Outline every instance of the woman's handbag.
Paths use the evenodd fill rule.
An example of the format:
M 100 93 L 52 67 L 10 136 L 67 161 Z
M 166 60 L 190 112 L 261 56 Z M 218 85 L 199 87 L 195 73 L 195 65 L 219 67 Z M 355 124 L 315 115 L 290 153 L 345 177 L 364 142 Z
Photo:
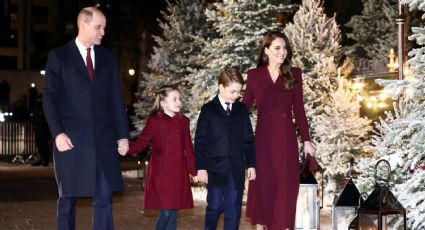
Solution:
M 310 172 L 313 173 L 318 170 L 319 166 L 315 158 L 313 157 L 309 154 L 308 153 L 306 158 L 304 154 L 301 154 L 300 171 L 300 175 L 304 177 L 307 177 Z

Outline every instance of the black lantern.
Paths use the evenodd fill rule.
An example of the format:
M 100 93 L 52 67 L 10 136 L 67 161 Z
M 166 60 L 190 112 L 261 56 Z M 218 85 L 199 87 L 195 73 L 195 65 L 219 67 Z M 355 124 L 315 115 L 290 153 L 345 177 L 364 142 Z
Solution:
M 359 218 L 358 213 L 351 221 L 348 227 L 348 230 L 359 230 Z M 359 198 L 359 205 L 356 209 L 356 214 L 358 210 L 358 209 L 362 204 L 364 201 L 363 197 L 367 197 L 367 194 L 363 193 L 362 193 Z
M 306 159 L 305 160 L 302 154 L 301 160 L 304 168 L 301 169 L 300 178 L 300 184 L 298 196 L 297 200 L 295 229 L 309 230 L 314 229 L 319 229 L 319 216 L 320 218 L 319 211 L 320 207 L 318 201 L 318 183 L 313 174 L 310 170 Z M 315 164 L 315 160 L 308 156 L 310 160 L 314 160 Z
M 364 230 L 390 230 L 397 229 L 392 226 L 394 222 L 403 221 L 403 229 L 406 230 L 406 211 L 390 190 L 389 185 L 391 170 L 389 162 L 385 160 L 381 159 L 377 163 L 375 167 L 375 188 L 369 196 L 365 201 L 360 207 L 358 211 L 358 225 L 359 229 Z M 388 175 L 387 179 L 382 178 L 377 176 L 378 167 L 381 163 L 385 163 L 387 167 L 388 171 Z M 397 230 L 401 230 L 398 227 Z
M 342 191 L 334 202 L 332 210 L 332 230 L 338 230 L 347 229 L 349 225 L 351 220 L 355 217 L 357 209 L 363 201 L 359 191 L 355 185 L 352 178 L 353 167 L 354 159 L 350 160 L 350 169 L 348 173 L 348 182 L 344 186 Z
M 354 219 L 353 219 L 349 225 L 348 230 L 360 230 L 363 229 L 359 227 L 359 217 L 357 214 Z M 363 217 L 363 222 L 364 222 L 368 223 L 365 225 L 372 226 L 377 226 L 373 223 L 372 219 L 371 221 L 368 217 Z
M 349 225 L 348 230 L 358 230 L 359 228 L 358 226 L 359 222 L 359 218 L 357 214 L 354 219 L 353 219 Z

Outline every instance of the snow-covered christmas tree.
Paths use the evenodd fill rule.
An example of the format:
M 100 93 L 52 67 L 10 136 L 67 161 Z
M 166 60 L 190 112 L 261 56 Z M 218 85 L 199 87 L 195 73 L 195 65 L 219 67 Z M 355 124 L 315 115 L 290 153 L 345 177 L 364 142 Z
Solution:
M 397 0 L 382 0 L 378 1 L 374 0 L 363 0 L 363 10 L 361 15 L 354 15 L 346 25 L 347 27 L 352 28 L 353 31 L 346 35 L 357 43 L 347 48 L 345 52 L 348 56 L 355 58 L 357 62 L 357 69 L 364 72 L 371 71 L 375 72 L 381 70 L 386 71 L 386 66 L 388 59 L 389 49 L 397 47 L 397 27 L 395 23 L 395 19 L 397 15 Z
M 211 37 L 213 32 L 209 27 L 204 12 L 204 2 L 201 0 L 179 0 L 175 5 L 168 3 L 167 11 L 162 13 L 165 21 L 158 20 L 159 24 L 163 31 L 163 35 L 154 37 L 156 44 L 152 55 L 148 64 L 149 73 L 143 73 L 143 80 L 139 83 L 143 93 L 138 97 L 142 100 L 134 106 L 137 116 L 132 120 L 136 127 L 140 130 L 144 127 L 144 123 L 146 118 L 149 113 L 155 98 L 155 92 L 162 86 L 168 84 L 177 85 L 181 92 L 183 102 L 189 101 L 191 96 L 190 92 L 192 84 L 186 77 L 190 69 L 196 69 L 200 67 L 202 58 L 200 56 L 203 46 L 195 37 L 200 36 Z M 184 108 L 183 112 L 188 112 Z
M 425 188 L 424 184 L 425 156 L 425 74 L 425 48 L 421 47 L 413 50 L 408 53 L 411 58 L 408 62 L 412 75 L 404 80 L 380 80 L 378 83 L 382 84 L 385 88 L 386 92 L 399 101 L 393 113 L 388 112 L 386 117 L 380 120 L 377 126 L 377 132 L 372 141 L 373 145 L 371 149 L 374 154 L 373 159 L 365 159 L 361 161 L 362 176 L 359 180 L 359 187 L 364 191 L 370 192 L 374 182 L 370 177 L 374 172 L 373 166 L 378 159 L 385 159 L 390 162 L 392 174 L 391 189 L 407 211 L 407 220 L 408 229 L 425 229 Z M 420 46 L 425 46 L 425 28 L 412 27 L 413 34 L 408 38 L 415 41 Z M 411 11 L 416 10 L 425 11 L 425 0 L 402 0 L 403 3 L 408 4 Z M 395 229 L 399 226 L 400 222 L 398 222 Z
M 192 92 L 192 97 L 197 99 L 188 102 L 189 114 L 191 121 L 191 129 L 194 130 L 200 110 L 203 104 L 212 99 L 217 93 L 218 86 L 217 81 L 218 75 L 224 68 L 232 66 L 237 67 L 243 75 L 247 70 L 256 66 L 257 57 L 260 40 L 267 31 L 272 30 L 279 29 L 279 25 L 276 21 L 278 15 L 286 12 L 295 10 L 295 5 L 288 4 L 289 1 L 283 1 L 280 5 L 272 4 L 266 0 L 224 0 L 213 4 L 211 9 L 206 10 L 207 19 L 212 25 L 215 30 L 220 36 L 215 39 L 210 39 L 201 33 L 197 40 L 204 41 L 204 48 L 202 54 L 203 68 L 199 69 L 194 69 L 191 74 L 187 77 L 193 85 Z
M 337 185 L 341 184 L 343 179 L 348 172 L 348 168 L 351 159 L 354 159 L 354 164 L 357 165 L 360 158 L 360 154 L 369 143 L 369 133 L 372 129 L 371 122 L 368 118 L 364 118 L 360 116 L 360 105 L 357 99 L 358 91 L 354 90 L 350 81 L 340 75 L 337 79 L 338 87 L 330 92 L 330 101 L 324 106 L 323 113 L 317 115 L 313 118 L 313 122 L 320 125 L 316 125 L 316 132 L 319 142 L 317 146 L 318 159 L 325 164 L 324 178 L 326 183 L 325 196 L 330 200 L 324 203 L 330 204 L 333 200 L 333 195 L 336 191 Z
M 336 190 L 335 180 L 346 173 L 350 159 L 354 158 L 356 164 L 359 158 L 359 154 L 367 144 L 367 134 L 371 129 L 369 120 L 360 116 L 360 106 L 356 98 L 356 92 L 350 88 L 350 83 L 342 77 L 337 78 L 337 64 L 342 54 L 342 49 L 340 45 L 341 34 L 334 17 L 326 17 L 323 6 L 323 1 L 317 0 L 304 0 L 301 7 L 294 16 L 294 22 L 286 26 L 285 31 L 291 43 L 294 52 L 293 65 L 303 69 L 303 79 L 304 101 L 313 141 L 317 144 L 316 158 L 325 170 L 324 174 L 325 198 L 324 203 L 325 207 L 331 206 Z M 348 61 L 345 65 L 349 66 Z
M 330 91 L 334 85 L 336 88 L 336 81 L 331 80 L 336 76 L 337 64 L 342 52 L 340 44 L 341 34 L 334 17 L 330 18 L 324 13 L 323 2 L 319 0 L 305 0 L 294 16 L 293 22 L 286 26 L 284 31 L 290 41 L 293 51 L 292 65 L 302 68 L 303 73 L 303 83 L 304 99 L 307 116 L 310 121 L 314 116 L 323 112 L 323 107 L 328 103 Z M 313 139 L 316 139 L 315 128 L 315 124 L 310 124 Z

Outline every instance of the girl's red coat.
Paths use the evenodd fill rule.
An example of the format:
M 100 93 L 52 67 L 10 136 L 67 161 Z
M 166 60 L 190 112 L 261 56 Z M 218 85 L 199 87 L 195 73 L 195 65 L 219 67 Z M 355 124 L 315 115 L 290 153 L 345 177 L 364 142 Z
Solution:
M 145 182 L 144 205 L 144 209 L 186 209 L 194 207 L 189 176 L 189 174 L 196 175 L 193 146 L 191 140 L 189 128 L 189 119 L 179 112 L 175 116 L 171 117 L 160 111 L 157 115 L 149 117 L 143 130 L 136 141 L 130 143 L 130 148 L 129 153 L 133 154 L 141 152 L 151 143 L 152 149 L 148 166 L 147 177 Z

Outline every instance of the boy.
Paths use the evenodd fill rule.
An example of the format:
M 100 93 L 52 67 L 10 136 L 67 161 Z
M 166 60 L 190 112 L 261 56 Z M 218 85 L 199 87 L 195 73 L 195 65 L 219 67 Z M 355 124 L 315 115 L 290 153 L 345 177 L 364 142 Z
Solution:
M 197 176 L 200 182 L 207 183 L 208 194 L 207 199 L 207 205 L 205 219 L 205 229 L 216 229 L 217 224 L 220 214 L 224 211 L 224 229 L 228 230 L 233 229 L 238 229 L 240 219 L 245 177 L 245 168 L 248 168 L 247 176 L 249 180 L 255 180 L 255 152 L 253 131 L 248 112 L 245 105 L 237 100 L 239 98 L 243 83 L 243 78 L 237 69 L 233 68 L 229 68 L 221 73 L 218 80 L 219 88 L 218 94 L 214 99 L 203 106 L 198 121 L 195 136 L 195 150 L 196 166 L 198 170 Z

